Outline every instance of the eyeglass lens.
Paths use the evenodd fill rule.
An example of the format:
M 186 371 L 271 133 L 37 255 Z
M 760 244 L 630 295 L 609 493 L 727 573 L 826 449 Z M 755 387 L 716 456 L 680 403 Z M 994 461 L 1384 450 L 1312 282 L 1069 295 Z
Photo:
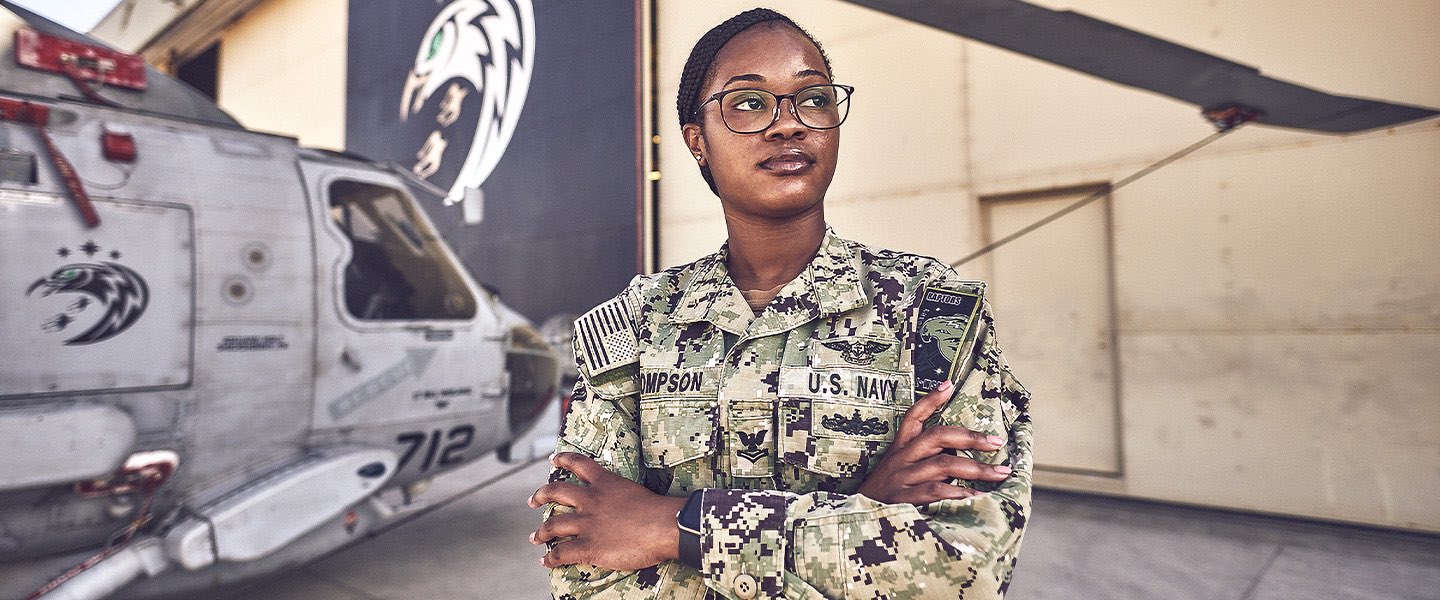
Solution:
M 762 90 L 741 89 L 727 92 L 719 98 L 722 117 L 726 126 L 738 133 L 755 133 L 770 127 L 779 117 L 777 106 L 779 100 L 775 94 Z M 816 85 L 801 89 L 793 95 L 794 113 L 802 124 L 815 129 L 827 129 L 838 127 L 844 120 L 848 112 L 848 92 L 838 85 Z

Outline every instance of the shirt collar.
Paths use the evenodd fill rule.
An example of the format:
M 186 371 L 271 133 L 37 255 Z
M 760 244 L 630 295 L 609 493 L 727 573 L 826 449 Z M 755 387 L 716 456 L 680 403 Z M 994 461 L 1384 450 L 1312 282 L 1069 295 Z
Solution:
M 869 304 L 859 278 L 860 267 L 858 258 L 848 243 L 827 227 L 826 234 L 816 255 L 798 277 L 785 285 L 762 314 L 755 316 L 729 276 L 726 264 L 728 244 L 696 263 L 696 274 L 681 296 L 672 315 L 673 320 L 680 322 L 708 321 L 723 330 L 740 335 L 748 333 L 755 337 L 781 332 L 822 316 L 841 313 Z

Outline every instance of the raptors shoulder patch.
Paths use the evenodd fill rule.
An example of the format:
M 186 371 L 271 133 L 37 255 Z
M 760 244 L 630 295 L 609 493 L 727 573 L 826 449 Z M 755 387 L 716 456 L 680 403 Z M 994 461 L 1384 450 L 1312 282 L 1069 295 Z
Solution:
M 963 379 L 972 363 L 972 356 L 979 331 L 975 326 L 983 296 L 983 287 L 968 286 L 955 290 L 927 286 L 921 295 L 914 330 L 913 359 L 916 392 L 930 392 L 947 379 L 958 384 Z

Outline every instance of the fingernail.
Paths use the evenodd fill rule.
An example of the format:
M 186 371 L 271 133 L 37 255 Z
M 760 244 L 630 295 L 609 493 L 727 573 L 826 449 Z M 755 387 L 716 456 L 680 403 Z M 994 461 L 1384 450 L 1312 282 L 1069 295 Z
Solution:
M 999 446 L 1003 445 L 1005 442 L 1004 438 L 997 436 L 991 435 L 986 438 L 987 442 L 992 445 Z
M 548 457 L 548 461 L 552 466 L 556 466 L 556 458 L 559 452 L 552 452 Z
M 953 382 L 947 379 L 942 382 L 938 387 L 937 385 L 936 391 L 947 391 L 953 387 Z
M 528 537 L 529 542 L 533 544 L 537 544 L 538 543 L 534 532 L 531 532 Z
M 538 560 L 538 564 L 543 567 L 545 566 L 544 556 L 542 555 Z
M 1012 468 L 1005 466 L 996 466 L 992 469 L 996 472 L 1000 474 L 1008 474 L 1012 472 Z

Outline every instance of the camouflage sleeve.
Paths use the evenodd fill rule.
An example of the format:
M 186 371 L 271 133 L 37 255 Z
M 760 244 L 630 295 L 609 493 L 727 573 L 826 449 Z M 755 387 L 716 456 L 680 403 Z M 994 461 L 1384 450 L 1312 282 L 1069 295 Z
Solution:
M 578 452 L 590 456 L 622 476 L 639 481 L 638 429 L 636 419 L 638 356 L 635 328 L 631 317 L 633 302 L 629 290 L 592 310 L 576 320 L 573 346 L 578 376 L 558 450 Z
M 1008 464 L 1014 473 L 1000 485 L 969 484 L 984 493 L 961 500 L 946 500 L 921 506 L 880 503 L 859 494 L 847 495 L 823 492 L 797 494 L 773 491 L 706 490 L 702 512 L 703 571 L 709 586 L 728 597 L 842 598 L 924 598 L 928 597 L 1001 598 L 1008 587 L 1030 506 L 1031 474 L 1031 426 L 1028 411 L 1029 395 L 1011 373 L 995 341 L 989 306 L 982 308 L 983 335 L 973 355 L 974 365 L 937 421 L 1008 438 L 1006 447 L 996 452 L 970 454 L 983 462 Z
M 633 306 L 629 290 L 613 300 L 601 305 L 577 320 L 574 353 L 579 374 L 557 451 L 577 452 L 593 458 L 607 469 L 632 480 L 643 482 L 636 417 L 638 361 L 633 350 L 634 330 L 629 316 Z M 662 565 L 638 571 L 614 571 L 589 565 L 575 564 L 553 569 L 550 573 L 552 595 L 559 599 L 598 598 L 620 600 L 655 596 L 653 586 Z M 550 481 L 580 482 L 570 472 L 554 468 Z M 546 520 L 553 514 L 570 511 L 568 507 L 550 505 L 542 515 Z
M 640 480 L 640 469 L 633 397 L 606 398 L 598 395 L 582 371 L 573 393 L 570 411 L 566 416 L 564 430 L 557 446 L 557 451 L 577 452 L 593 458 L 606 468 L 632 480 Z M 630 598 L 629 589 L 636 588 L 636 572 L 614 571 L 589 565 L 572 564 L 550 570 L 551 590 L 554 597 L 562 599 L 585 598 Z M 567 470 L 552 469 L 549 481 L 581 482 Z M 569 507 L 552 504 L 542 514 L 547 521 L 551 515 L 570 511 Z

